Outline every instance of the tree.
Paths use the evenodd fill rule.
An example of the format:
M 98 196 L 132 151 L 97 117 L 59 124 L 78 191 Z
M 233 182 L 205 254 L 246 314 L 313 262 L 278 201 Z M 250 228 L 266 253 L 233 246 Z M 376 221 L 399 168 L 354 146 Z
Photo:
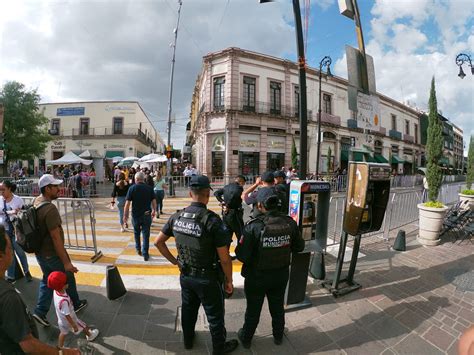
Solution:
M 4 106 L 4 126 L 5 144 L 4 148 L 5 158 L 5 167 L 9 161 L 33 159 L 41 154 L 43 154 L 47 145 L 51 138 L 47 131 L 47 126 L 48 120 L 38 109 L 39 107 L 40 97 L 35 90 L 30 91 L 26 90 L 24 85 L 14 81 L 5 83 L 0 94 L 0 101 Z
M 427 176 L 426 176 L 428 183 L 428 197 L 430 201 L 436 201 L 442 181 L 442 171 L 438 164 L 439 160 L 442 156 L 443 141 L 442 130 L 442 125 L 439 119 L 438 115 L 436 94 L 435 87 L 435 80 L 433 76 L 431 83 L 431 87 L 429 101 L 428 129 L 427 136 L 426 152 L 427 158 Z
M 474 136 L 470 136 L 470 141 L 468 153 L 467 166 L 466 186 L 470 191 L 473 181 L 474 183 Z
M 331 147 L 328 148 L 327 159 L 327 173 L 330 173 L 331 171 L 331 164 L 332 152 Z
M 291 158 L 291 163 L 293 168 L 297 170 L 298 170 L 298 155 L 295 142 L 294 138 L 292 143 Z

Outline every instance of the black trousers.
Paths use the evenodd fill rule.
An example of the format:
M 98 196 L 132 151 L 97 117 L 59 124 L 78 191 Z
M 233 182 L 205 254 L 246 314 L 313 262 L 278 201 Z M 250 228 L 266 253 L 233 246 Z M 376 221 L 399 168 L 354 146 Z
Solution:
M 202 304 L 208 320 L 213 346 L 213 351 L 218 353 L 223 350 L 226 337 L 226 331 L 224 323 L 224 295 L 221 283 L 215 278 L 201 278 L 188 276 L 181 274 L 180 281 L 182 292 L 182 310 L 181 314 L 183 334 L 185 341 L 194 339 L 195 326 L 200 305 Z
M 289 276 L 289 268 L 284 268 L 277 271 L 271 271 L 252 273 L 246 276 L 245 280 L 244 289 L 247 301 L 247 306 L 245 316 L 245 320 L 243 328 L 244 333 L 243 335 L 246 340 L 251 340 L 259 323 L 260 315 L 265 296 L 267 297 L 270 312 L 272 319 L 272 324 L 273 336 L 278 339 L 282 338 L 285 324 L 284 307 L 284 299 L 285 291 Z
M 228 213 L 223 215 L 223 221 L 228 228 L 236 235 L 237 239 L 238 242 L 242 236 L 244 223 L 243 220 L 243 211 L 242 209 L 238 210 L 234 209 L 230 209 Z

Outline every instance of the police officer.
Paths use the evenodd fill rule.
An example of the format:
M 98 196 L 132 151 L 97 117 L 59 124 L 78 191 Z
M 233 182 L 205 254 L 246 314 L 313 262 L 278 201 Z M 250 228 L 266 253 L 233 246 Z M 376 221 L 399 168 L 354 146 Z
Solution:
M 235 233 L 238 242 L 242 234 L 242 230 L 244 225 L 243 220 L 242 198 L 241 197 L 246 180 L 243 175 L 238 175 L 233 183 L 228 184 L 222 188 L 215 191 L 214 195 L 221 204 L 222 208 L 223 220 L 229 230 Z
M 236 251 L 238 259 L 243 262 L 242 275 L 245 279 L 244 287 L 247 303 L 244 326 L 238 332 L 239 339 L 245 348 L 250 348 L 251 342 L 259 321 L 261 309 L 266 295 L 272 319 L 272 324 L 274 343 L 278 345 L 282 343 L 285 322 L 284 313 L 284 295 L 289 276 L 289 269 L 291 253 L 302 251 L 304 247 L 304 241 L 300 234 L 296 223 L 291 217 L 283 215 L 278 209 L 278 198 L 272 188 L 264 188 L 259 191 L 257 203 L 257 207 L 263 213 L 258 217 L 251 220 L 245 225 L 243 235 Z
M 209 324 L 213 347 L 213 354 L 222 354 L 232 352 L 238 345 L 237 339 L 226 341 L 226 331 L 224 323 L 224 292 L 230 296 L 233 292 L 232 273 L 232 262 L 228 251 L 231 235 L 217 214 L 207 209 L 211 189 L 208 177 L 204 176 L 191 176 L 190 181 L 190 190 L 189 194 L 193 201 L 190 206 L 172 215 L 165 225 L 155 241 L 155 245 L 161 253 L 165 257 L 173 264 L 179 266 L 181 274 L 180 280 L 182 295 L 182 311 L 181 315 L 184 343 L 186 349 L 192 349 L 195 333 L 195 325 L 200 304 L 203 305 Z M 171 236 L 175 237 L 178 254 L 177 259 L 172 255 L 165 243 Z M 222 279 L 224 283 L 224 291 L 222 287 Z
M 245 189 L 242 195 L 242 199 L 244 200 L 247 205 L 252 205 L 252 211 L 251 215 L 253 218 L 257 217 L 261 213 L 257 207 L 257 200 L 259 192 L 258 187 L 272 187 L 273 189 L 274 183 L 274 175 L 272 171 L 268 171 L 264 173 L 263 172 L 262 176 L 257 178 L 254 184 L 250 185 L 247 189 Z
M 279 197 L 280 197 L 281 203 L 280 211 L 284 213 L 284 214 L 288 214 L 289 204 L 289 184 L 286 183 L 286 176 L 284 172 L 280 170 L 281 171 L 278 171 L 274 172 L 274 179 L 275 177 L 274 183 L 275 189 Z

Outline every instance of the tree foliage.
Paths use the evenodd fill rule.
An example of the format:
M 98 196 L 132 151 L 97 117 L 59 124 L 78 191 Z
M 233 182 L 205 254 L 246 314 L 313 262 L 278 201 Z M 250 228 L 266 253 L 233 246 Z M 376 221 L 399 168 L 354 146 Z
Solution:
M 474 181 L 474 136 L 470 136 L 470 142 L 469 146 L 467 164 L 467 170 L 466 185 L 467 189 L 471 189 L 471 187 Z
M 293 168 L 297 170 L 299 170 L 298 167 L 298 154 L 297 152 L 295 140 L 293 139 L 292 145 L 291 156 L 291 163 Z
M 430 201 L 436 201 L 442 181 L 442 171 L 438 164 L 439 161 L 442 156 L 443 143 L 442 128 L 442 124 L 438 117 L 437 103 L 434 76 L 431 82 L 431 87 L 429 101 L 428 129 L 427 136 L 426 152 L 427 160 L 427 178 L 429 190 L 428 191 L 428 196 Z
M 7 161 L 18 160 L 27 160 L 32 159 L 44 153 L 48 142 L 51 140 L 51 136 L 47 133 L 47 127 L 48 119 L 38 110 L 40 101 L 40 97 L 36 90 L 28 91 L 23 84 L 13 81 L 5 84 L 0 92 L 0 101 L 4 106 L 4 131 L 6 144 L 5 151 L 5 158 Z

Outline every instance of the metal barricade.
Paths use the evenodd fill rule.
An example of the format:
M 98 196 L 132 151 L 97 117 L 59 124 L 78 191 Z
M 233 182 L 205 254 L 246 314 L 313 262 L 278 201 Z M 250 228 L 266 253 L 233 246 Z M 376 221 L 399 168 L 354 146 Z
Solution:
M 62 226 L 64 233 L 65 241 L 64 245 L 67 249 L 93 252 L 93 255 L 90 261 L 95 262 L 102 256 L 102 252 L 98 250 L 96 238 L 96 231 L 95 227 L 96 223 L 94 205 L 89 199 L 83 198 L 59 198 L 53 201 L 59 211 L 62 221 Z M 29 196 L 22 196 L 25 205 L 32 203 L 35 197 Z

